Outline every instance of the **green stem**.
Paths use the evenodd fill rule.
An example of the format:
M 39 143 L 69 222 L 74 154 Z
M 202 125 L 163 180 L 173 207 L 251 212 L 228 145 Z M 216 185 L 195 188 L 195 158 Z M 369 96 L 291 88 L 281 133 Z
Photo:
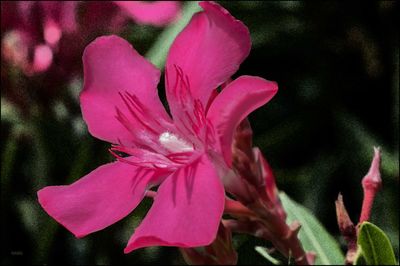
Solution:
M 181 17 L 180 19 L 168 27 L 160 34 L 158 38 L 153 45 L 146 54 L 146 58 L 152 62 L 158 69 L 163 69 L 169 49 L 175 38 L 182 30 L 188 23 L 193 15 L 195 13 L 201 10 L 198 4 L 198 1 L 188 1 L 184 6 L 182 10 Z
M 9 176 L 13 167 L 15 158 L 17 153 L 17 148 L 18 140 L 16 132 L 17 131 L 13 129 L 10 135 L 6 141 L 4 151 L 2 155 L 1 162 L 1 188 L 2 194 L 6 191 L 7 191 L 6 187 L 8 187 L 9 182 Z

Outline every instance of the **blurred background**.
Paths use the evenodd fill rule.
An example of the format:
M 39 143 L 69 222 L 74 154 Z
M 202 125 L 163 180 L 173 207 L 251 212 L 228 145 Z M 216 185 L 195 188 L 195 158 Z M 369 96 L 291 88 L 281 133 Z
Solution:
M 358 220 L 362 199 L 361 179 L 367 173 L 373 154 L 373 146 L 381 146 L 383 188 L 379 193 L 373 208 L 371 220 L 388 234 L 397 255 L 399 251 L 399 70 L 398 5 L 395 1 L 360 2 L 220 1 L 221 5 L 249 27 L 253 43 L 252 51 L 235 76 L 246 74 L 260 76 L 278 83 L 279 91 L 272 101 L 250 115 L 255 145 L 260 147 L 274 170 L 279 188 L 311 210 L 332 235 L 345 247 L 337 228 L 334 202 L 340 191 L 342 195 L 353 222 Z M 45 7 L 35 3 L 28 7 L 1 1 L 1 36 L 2 40 L 1 87 L 1 264 L 56 264 L 184 264 L 177 248 L 163 247 L 146 248 L 124 255 L 123 249 L 134 229 L 152 203 L 147 199 L 127 218 L 106 229 L 79 240 L 48 216 L 38 204 L 36 192 L 44 186 L 70 184 L 96 167 L 114 159 L 107 150 L 109 145 L 90 136 L 81 117 L 78 95 L 82 87 L 82 71 L 81 58 L 84 47 L 97 36 L 113 33 L 128 39 L 138 51 L 152 60 L 156 65 L 161 66 L 167 49 L 167 44 L 198 8 L 196 2 L 182 2 L 178 4 L 180 13 L 176 19 L 160 26 L 129 15 L 123 8 L 112 3 L 82 2 L 69 6 Z M 239 255 L 239 264 L 269 264 L 264 258 L 254 251 L 254 245 L 270 246 L 268 243 L 246 236 L 233 236 Z M 52 30 L 52 19 L 60 32 L 56 41 L 42 32 Z M 164 88 L 162 80 L 159 87 L 161 96 Z M 62 24 L 72 18 L 73 24 Z

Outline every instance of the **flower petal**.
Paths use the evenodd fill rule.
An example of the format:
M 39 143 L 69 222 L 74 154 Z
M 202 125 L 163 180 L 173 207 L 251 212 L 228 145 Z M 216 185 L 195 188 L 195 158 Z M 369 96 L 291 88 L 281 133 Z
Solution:
M 160 177 L 158 172 L 148 170 L 139 168 L 126 163 L 119 162 L 115 162 L 101 166 L 71 185 L 63 186 L 52 186 L 46 187 L 38 191 L 38 198 L 41 205 L 47 213 L 70 231 L 77 237 L 82 237 L 93 232 L 98 231 L 118 221 L 130 213 L 140 202 L 144 196 L 145 190 L 153 183 L 158 183 Z
M 147 215 L 135 232 L 131 238 L 124 252 L 128 253 L 138 248 L 157 245 L 166 246 L 192 247 L 209 245 L 216 236 L 219 223 L 221 219 L 224 206 L 224 189 L 213 165 L 207 157 L 207 155 L 204 155 L 192 164 L 180 169 L 167 178 L 160 186 L 154 203 Z
M 228 11 L 215 3 L 209 2 L 201 2 L 200 4 L 204 11 L 195 14 L 189 23 L 181 33 L 176 38 L 170 49 L 166 64 L 167 70 L 167 95 L 170 105 L 176 104 L 170 101 L 168 95 L 172 93 L 177 74 L 175 70 L 175 65 L 182 69 L 183 74 L 188 76 L 193 97 L 201 100 L 203 106 L 207 106 L 207 102 L 213 89 L 215 89 L 237 71 L 242 61 L 246 58 L 250 51 L 251 43 L 249 32 L 246 26 L 240 21 L 231 16 Z
M 231 146 L 235 129 L 242 120 L 253 111 L 268 102 L 277 92 L 278 87 L 276 83 L 254 76 L 241 76 L 226 86 L 213 102 L 208 110 L 207 117 L 211 122 L 216 130 L 220 143 L 222 152 L 229 167 L 231 164 Z
M 156 26 L 161 26 L 171 22 L 176 18 L 179 13 L 180 7 L 178 1 L 156 1 L 152 2 L 138 1 L 113 1 L 124 10 L 137 22 L 141 24 L 152 24 Z
M 87 124 L 91 134 L 100 139 L 115 143 L 123 142 L 124 143 L 131 142 L 133 138 L 132 134 L 116 117 L 117 114 L 116 107 L 126 116 L 130 111 L 119 93 L 128 93 L 135 96 L 142 105 L 151 107 L 152 115 L 156 116 L 161 120 L 168 120 L 169 117 L 159 99 L 156 87 L 159 81 L 160 71 L 156 68 L 144 58 L 138 54 L 128 42 L 123 39 L 116 36 L 104 36 L 98 38 L 86 47 L 83 57 L 84 69 L 84 87 L 80 97 L 82 111 L 83 117 Z M 134 125 L 142 123 L 133 117 L 132 116 L 130 125 Z
M 33 73 L 40 72 L 42 72 L 48 69 L 52 63 L 53 57 L 53 53 L 51 49 L 48 45 L 42 44 L 41 45 L 37 45 L 34 50 L 34 55 L 32 64 L 31 69 Z

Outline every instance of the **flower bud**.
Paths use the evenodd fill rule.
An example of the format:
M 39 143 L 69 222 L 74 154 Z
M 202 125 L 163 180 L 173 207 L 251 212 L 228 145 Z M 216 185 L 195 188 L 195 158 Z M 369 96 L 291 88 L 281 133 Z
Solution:
M 364 196 L 361 213 L 359 223 L 360 224 L 365 221 L 369 220 L 372 207 L 376 194 L 382 185 L 382 181 L 380 173 L 380 163 L 381 159 L 380 148 L 374 147 L 374 156 L 369 170 L 366 176 L 362 179 L 362 184 L 364 192 Z
M 380 163 L 381 159 L 380 148 L 378 147 L 374 147 L 374 156 L 369 170 L 365 177 L 364 177 L 362 181 L 362 185 L 364 189 L 371 189 L 376 190 L 376 191 L 380 189 L 382 185 L 382 181 L 380 171 Z

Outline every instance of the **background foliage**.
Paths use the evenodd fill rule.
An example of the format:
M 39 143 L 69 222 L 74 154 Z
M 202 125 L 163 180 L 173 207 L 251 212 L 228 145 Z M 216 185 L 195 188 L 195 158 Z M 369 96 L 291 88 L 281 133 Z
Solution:
M 399 171 L 398 158 L 399 136 L 399 55 L 397 24 L 398 3 L 394 1 L 370 2 L 353 2 L 221 1 L 222 5 L 248 26 L 253 40 L 252 52 L 235 76 L 246 74 L 259 76 L 279 82 L 279 92 L 271 102 L 249 116 L 255 135 L 254 143 L 261 148 L 275 171 L 279 188 L 292 198 L 309 208 L 334 237 L 343 243 L 339 236 L 336 223 L 334 202 L 340 190 L 353 222 L 357 222 L 362 199 L 361 179 L 367 172 L 373 153 L 372 145 L 381 146 L 383 189 L 378 195 L 371 221 L 385 231 L 398 254 L 399 250 Z M 147 200 L 128 218 L 104 230 L 79 240 L 50 218 L 40 207 L 35 192 L 47 185 L 68 184 L 100 165 L 113 159 L 107 151 L 108 145 L 91 137 L 82 121 L 77 96 L 81 88 L 82 77 L 78 76 L 70 83 L 54 88 L 61 91 L 57 97 L 42 99 L 40 78 L 28 78 L 2 61 L 1 126 L 1 264 L 22 263 L 48 264 L 60 262 L 72 264 L 183 264 L 177 248 L 159 247 L 147 248 L 124 255 L 122 251 L 134 228 L 152 203 Z M 164 29 L 132 24 L 122 34 L 141 53 L 159 60 L 162 54 L 148 51 L 162 49 L 161 36 L 156 47 L 152 46 Z M 268 246 L 268 243 L 246 236 L 235 236 L 234 240 L 239 252 L 239 264 L 263 264 L 269 263 L 254 250 L 255 245 Z M 21 106 L 5 88 L 5 80 L 30 86 L 19 86 L 15 93 L 24 97 L 25 105 Z M 163 95 L 163 80 L 160 85 L 160 94 Z

